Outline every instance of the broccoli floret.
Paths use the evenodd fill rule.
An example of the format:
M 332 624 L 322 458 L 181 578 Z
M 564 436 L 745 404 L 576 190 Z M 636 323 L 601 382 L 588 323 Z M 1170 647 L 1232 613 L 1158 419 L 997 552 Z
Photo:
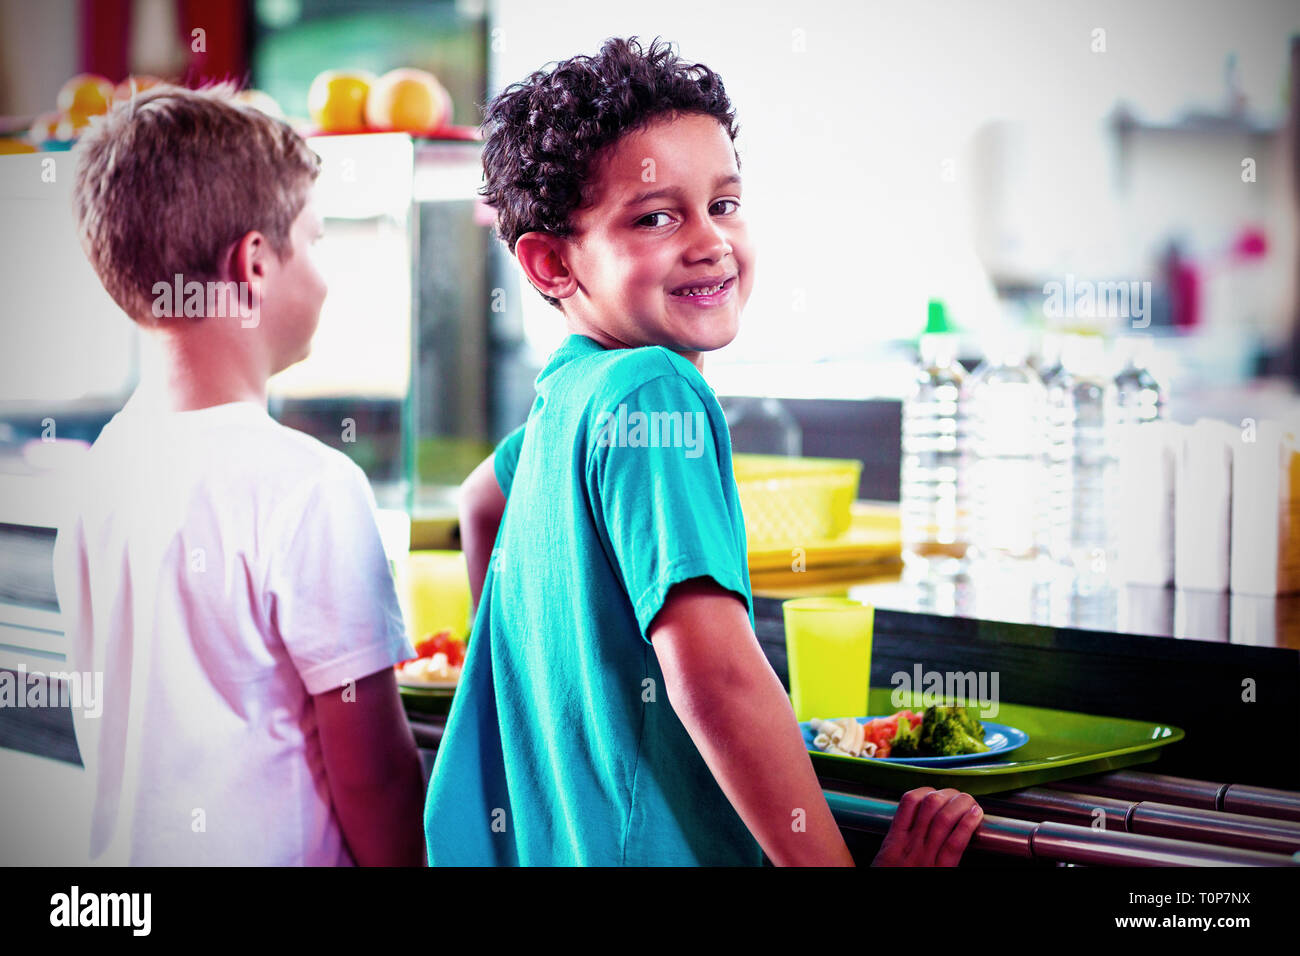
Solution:
M 932 741 L 938 755 L 945 756 L 984 752 L 989 749 L 983 742 L 973 737 L 962 727 L 954 721 L 948 721 L 937 729 Z
M 912 757 L 918 755 L 920 742 L 920 725 L 914 728 L 909 720 L 905 717 L 899 716 L 896 732 L 890 744 L 890 754 L 894 757 Z
M 953 716 L 966 730 L 968 734 L 976 740 L 982 742 L 985 736 L 984 726 L 976 717 L 976 711 L 974 707 L 953 707 Z
M 989 749 L 983 742 L 982 725 L 965 713 L 963 708 L 932 705 L 926 709 L 921 727 L 920 750 L 927 755 L 944 756 L 984 752 Z M 978 729 L 974 734 L 971 726 L 972 721 Z

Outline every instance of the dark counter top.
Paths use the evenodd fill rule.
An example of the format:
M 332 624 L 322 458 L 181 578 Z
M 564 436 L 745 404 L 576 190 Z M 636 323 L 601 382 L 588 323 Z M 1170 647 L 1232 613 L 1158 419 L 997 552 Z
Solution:
M 1094 631 L 1300 650 L 1300 595 L 1262 596 L 1121 584 L 1099 579 L 1082 578 L 1044 565 L 1031 568 L 1018 567 L 1002 570 L 980 569 L 958 578 L 923 577 L 906 571 L 881 574 L 869 568 L 846 568 L 837 575 L 819 572 L 820 583 L 812 587 L 789 587 L 797 575 L 753 576 L 754 595 L 786 597 L 812 593 L 847 595 L 882 609 L 953 617 Z

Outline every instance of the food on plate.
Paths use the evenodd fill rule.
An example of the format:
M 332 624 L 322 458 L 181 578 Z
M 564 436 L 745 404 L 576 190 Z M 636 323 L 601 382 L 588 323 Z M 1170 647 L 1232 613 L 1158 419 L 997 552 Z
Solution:
M 444 630 L 430 635 L 415 644 L 417 657 L 397 665 L 396 670 L 399 679 L 410 682 L 439 683 L 454 682 L 458 680 L 464 663 L 464 643 L 453 638 L 450 631 Z
M 892 732 L 885 745 L 886 752 L 877 756 L 911 757 L 917 755 L 919 749 L 924 716 L 905 709 L 890 717 L 879 719 L 882 733 Z M 894 726 L 890 726 L 892 721 Z
M 873 757 L 878 752 L 875 743 L 866 740 L 864 726 L 852 718 L 845 718 L 834 720 L 823 720 L 819 718 L 814 718 L 809 722 L 816 734 L 814 745 L 824 752 L 859 757 Z
M 813 719 L 810 723 L 817 735 L 814 741 L 815 746 L 828 753 L 836 753 L 858 756 L 882 758 L 888 757 L 899 742 L 919 739 L 919 727 L 922 717 L 910 711 L 901 711 L 888 717 L 877 718 L 863 724 L 852 718 L 833 720 Z
M 947 756 L 985 752 L 989 749 L 984 743 L 984 727 L 974 716 L 971 708 L 956 706 L 942 706 L 932 705 L 926 709 L 921 729 L 918 756 Z
M 931 705 L 922 715 L 907 710 L 861 723 L 852 718 L 829 720 L 815 718 L 808 723 L 815 732 L 814 746 L 825 753 L 881 759 L 889 758 L 944 756 L 986 752 L 990 749 L 983 743 L 985 729 L 968 707 Z

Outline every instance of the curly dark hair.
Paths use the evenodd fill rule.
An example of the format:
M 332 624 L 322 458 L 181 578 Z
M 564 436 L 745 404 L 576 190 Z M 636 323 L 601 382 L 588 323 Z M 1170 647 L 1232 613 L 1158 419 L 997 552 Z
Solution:
M 696 113 L 715 117 L 734 142 L 738 129 L 734 110 L 720 76 L 702 64 L 688 64 L 677 55 L 670 44 L 657 37 L 644 50 L 636 37 L 607 39 L 596 56 L 577 56 L 538 71 L 504 89 L 486 106 L 483 126 L 486 138 L 482 156 L 485 184 L 480 193 L 497 214 L 497 233 L 513 253 L 517 239 L 529 231 L 544 231 L 560 237 L 571 234 L 571 214 L 584 203 L 583 191 L 594 159 L 600 151 L 665 114 Z M 553 305 L 559 307 L 559 300 L 543 295 Z

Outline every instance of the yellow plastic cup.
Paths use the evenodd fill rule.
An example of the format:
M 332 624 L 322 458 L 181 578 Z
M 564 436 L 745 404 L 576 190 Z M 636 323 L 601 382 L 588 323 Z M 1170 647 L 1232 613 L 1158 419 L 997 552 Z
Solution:
M 398 592 L 410 639 L 415 642 L 441 630 L 449 630 L 456 639 L 464 639 L 469 630 L 471 600 L 465 556 L 459 551 L 410 551 L 398 577 Z
M 874 607 L 848 598 L 813 597 L 787 600 L 783 604 L 790 689 L 796 719 L 802 722 L 817 717 L 825 719 L 866 716 L 870 678 Z

